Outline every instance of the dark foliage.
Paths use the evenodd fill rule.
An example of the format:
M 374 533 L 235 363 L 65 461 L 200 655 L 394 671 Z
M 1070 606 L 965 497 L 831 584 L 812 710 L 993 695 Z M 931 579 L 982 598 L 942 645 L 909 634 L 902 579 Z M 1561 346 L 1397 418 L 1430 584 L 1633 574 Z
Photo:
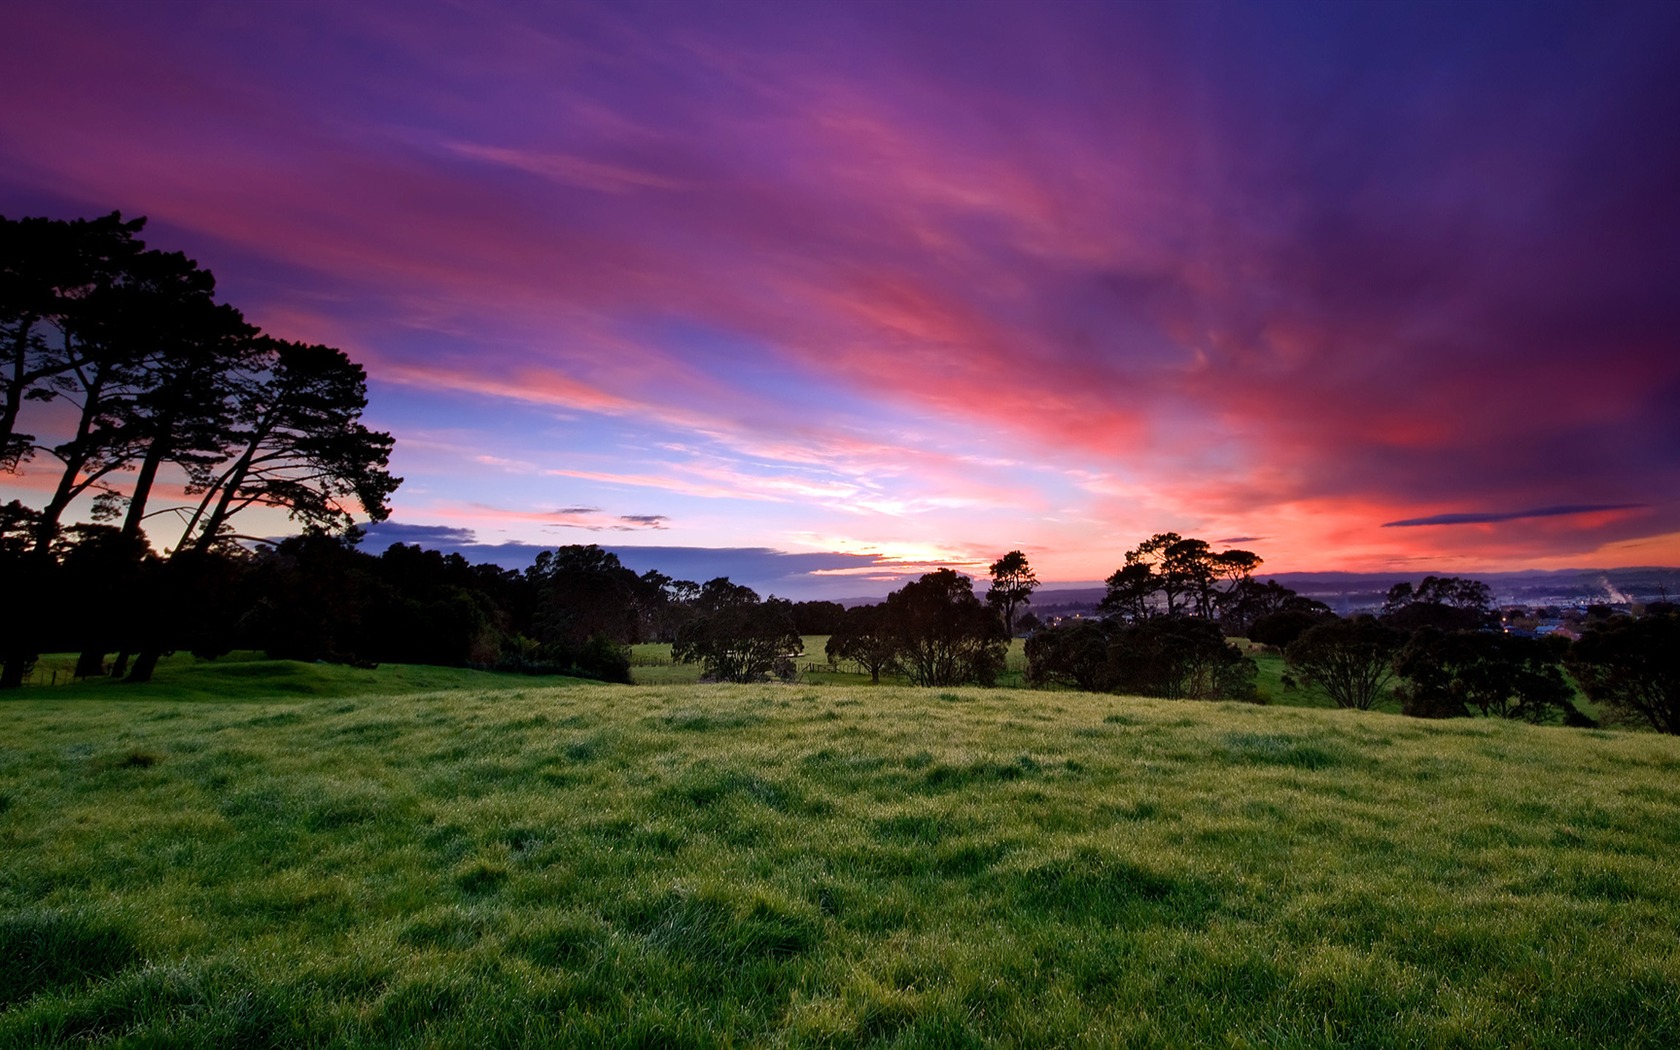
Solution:
M 901 642 L 900 661 L 913 685 L 944 686 L 971 683 L 991 686 L 1003 669 L 1009 642 L 1000 619 L 974 595 L 970 579 L 949 569 L 938 569 L 890 594 L 886 603 L 888 620 Z
M 1399 691 L 1403 713 L 1424 717 L 1451 717 L 1473 713 L 1542 723 L 1560 715 L 1578 722 L 1584 718 L 1572 703 L 1573 689 L 1563 676 L 1560 653 L 1546 642 L 1487 631 L 1450 633 L 1427 627 L 1415 634 L 1396 658 L 1395 671 L 1408 681 Z
M 1229 604 L 1263 561 L 1255 553 L 1238 549 L 1215 552 L 1207 541 L 1170 532 L 1154 535 L 1126 553 L 1124 565 L 1107 579 L 1108 591 L 1100 606 L 1105 615 L 1127 620 L 1138 620 L 1156 615 L 1175 616 L 1184 615 L 1213 619 Z
M 645 587 L 641 578 L 623 566 L 617 556 L 593 544 L 566 546 L 540 553 L 525 575 L 537 594 L 535 635 L 541 642 L 580 646 L 592 637 L 605 637 L 626 645 L 641 640 L 641 617 L 638 600 Z
M 55 461 L 56 482 L 29 516 L 30 538 L 11 579 L 20 592 L 38 596 L 96 575 L 105 598 L 81 618 L 79 672 L 100 673 L 108 645 L 136 646 L 139 654 L 128 679 L 143 683 L 166 647 L 199 629 L 188 623 L 211 563 L 201 559 L 239 540 L 232 523 L 249 506 L 277 507 L 310 530 L 345 531 L 356 514 L 381 521 L 398 480 L 386 470 L 393 439 L 361 425 L 367 389 L 363 370 L 334 348 L 286 343 L 263 335 L 231 306 L 215 302 L 215 277 L 186 256 L 147 248 L 139 237 L 145 220 L 124 221 L 116 213 L 97 220 L 0 219 L 0 471 L 27 461 Z M 184 480 L 197 505 L 177 508 L 185 524 L 178 540 L 153 556 L 141 526 L 158 515 L 152 499 L 167 471 Z M 55 625 L 54 608 L 38 609 L 2 639 L 0 686 L 14 686 Z M 59 441 L 48 443 L 23 430 L 25 405 L 52 401 Z M 90 498 L 95 523 L 122 519 L 114 534 L 96 535 L 90 526 L 62 527 L 70 506 Z
M 1368 710 L 1383 696 L 1384 690 L 1394 676 L 1393 661 L 1406 641 L 1406 634 L 1367 616 L 1332 621 L 1310 628 L 1285 650 L 1287 662 L 1298 676 L 1317 685 L 1340 707 Z
M 1032 594 L 1038 585 L 1038 580 L 1023 552 L 1016 550 L 1008 553 L 990 566 L 991 585 L 986 594 L 986 601 L 997 610 L 1003 619 L 1006 635 L 1012 638 L 1016 631 L 1016 613 L 1030 603 Z
M 1286 648 L 1312 627 L 1335 619 L 1334 614 L 1327 611 L 1317 612 L 1300 609 L 1287 609 L 1282 611 L 1267 613 L 1256 618 L 1247 632 L 1248 639 L 1259 644 L 1281 649 Z
M 1496 625 L 1498 618 L 1492 607 L 1491 592 L 1485 583 L 1467 578 L 1427 576 L 1415 590 L 1409 582 L 1400 583 L 1389 589 L 1380 617 L 1389 626 L 1407 632 L 1430 628 L 1445 632 L 1471 631 Z
M 1109 691 L 1114 683 L 1108 648 L 1118 627 L 1110 621 L 1083 619 L 1037 630 L 1025 643 L 1026 666 L 1025 677 L 1028 684 L 1037 686 L 1058 685 L 1096 692 Z
M 1645 723 L 1661 732 L 1680 735 L 1680 615 L 1647 616 L 1640 619 L 1617 617 L 1595 625 L 1570 649 L 1569 668 L 1589 697 L 1613 709 L 1624 718 Z
M 801 601 L 792 604 L 791 611 L 797 631 L 803 635 L 831 635 L 838 629 L 846 610 L 840 603 L 831 601 Z
M 671 654 L 680 662 L 701 662 L 705 678 L 718 681 L 751 682 L 773 677 L 790 680 L 796 673 L 795 659 L 803 653 L 803 644 L 794 622 L 791 603 L 774 597 L 761 602 L 753 590 L 719 577 L 703 585 L 693 618 L 680 628 Z
M 885 605 L 866 605 L 847 609 L 830 635 L 826 645 L 826 655 L 831 665 L 843 659 L 853 661 L 870 674 L 872 682 L 879 683 L 881 673 L 896 673 L 899 669 L 900 640 Z
M 1263 619 L 1289 614 L 1297 618 L 1291 622 L 1307 622 L 1307 626 L 1333 615 L 1329 607 L 1323 603 L 1303 596 L 1273 580 L 1260 583 L 1251 579 L 1243 579 L 1221 598 L 1219 621 L 1226 636 L 1240 637 L 1245 636 L 1262 644 L 1282 646 L 1288 642 L 1265 641 L 1254 637 L 1253 631 Z M 1303 621 L 1302 617 L 1311 617 L 1310 622 Z M 1292 641 L 1298 632 L 1287 640 Z
M 1162 616 L 1129 623 L 1118 621 L 1074 621 L 1037 631 L 1027 642 L 1027 680 L 1034 685 L 1058 684 L 1086 690 L 1172 698 L 1221 699 L 1252 699 L 1256 665 L 1226 640 L 1216 625 L 1202 617 Z
M 1120 627 L 1113 636 L 1109 651 L 1113 690 L 1121 693 L 1171 698 L 1217 699 L 1251 699 L 1256 664 L 1227 642 L 1219 628 L 1210 620 L 1189 616 L 1156 617 Z

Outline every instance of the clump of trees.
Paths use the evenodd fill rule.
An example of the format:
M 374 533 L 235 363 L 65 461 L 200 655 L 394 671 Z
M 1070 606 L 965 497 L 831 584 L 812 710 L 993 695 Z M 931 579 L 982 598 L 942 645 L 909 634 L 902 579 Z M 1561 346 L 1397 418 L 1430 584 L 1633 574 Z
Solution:
M 1180 699 L 1250 699 L 1254 694 L 1255 663 L 1229 642 L 1215 622 L 1187 615 L 1164 615 L 1128 622 L 1117 620 L 1082 620 L 1037 632 L 1026 642 L 1027 681 L 1036 685 L 1063 685 L 1085 690 Z
M 1680 614 L 1665 609 L 1636 620 L 1629 618 L 1612 618 L 1594 625 L 1571 649 L 1568 666 L 1589 697 L 1606 705 L 1622 717 L 1664 733 L 1680 735 Z
M 803 642 L 795 622 L 792 603 L 773 597 L 763 602 L 752 589 L 718 577 L 703 585 L 695 603 L 694 615 L 679 629 L 672 652 L 675 661 L 701 663 L 705 677 L 711 680 L 744 683 L 773 677 L 788 681 L 796 675 L 796 659 L 803 654 Z
M 0 219 L 0 469 L 14 471 L 43 464 L 51 481 L 39 506 L 11 505 L 4 519 L 7 595 L 0 647 L 0 687 L 16 687 L 41 648 L 65 574 L 84 575 L 97 567 L 116 602 L 86 622 L 86 637 L 70 640 L 85 652 L 80 669 L 94 672 L 103 647 L 115 641 L 136 654 L 128 680 L 145 681 L 204 582 L 224 574 L 212 559 L 238 556 L 237 516 L 253 506 L 281 508 L 310 532 L 343 532 L 359 517 L 382 521 L 399 480 L 386 469 L 393 439 L 359 422 L 366 405 L 365 373 L 339 349 L 277 340 L 249 325 L 234 307 L 216 302 L 214 276 L 183 255 L 149 248 L 140 237 L 145 222 L 113 214 L 93 220 Z M 178 529 L 171 546 L 157 551 L 146 528 L 167 513 Z M 191 502 L 157 505 L 165 480 L 179 484 Z M 66 514 L 81 500 L 89 500 L 92 522 L 66 528 Z
M 1348 620 L 1338 619 L 1311 627 L 1290 644 L 1286 652 L 1289 666 L 1305 680 L 1317 686 L 1340 707 L 1367 711 L 1384 696 L 1386 687 L 1395 675 L 1395 659 L 1406 642 L 1405 634 L 1367 615 Z
M 1223 607 L 1234 603 L 1242 585 L 1263 562 L 1254 552 L 1236 549 L 1215 552 L 1207 541 L 1169 532 L 1154 535 L 1126 553 L 1124 565 L 1106 580 L 1107 592 L 1101 606 L 1106 615 L 1133 621 L 1163 614 L 1169 616 L 1184 615 L 1206 620 L 1216 619 Z
M 899 672 L 900 633 L 884 605 L 863 605 L 847 609 L 826 642 L 826 656 L 831 666 L 842 660 L 852 661 L 870 675 L 872 683 L 878 684 L 883 673 L 894 674 Z
M 1267 601 L 1282 602 L 1272 594 L 1286 589 L 1255 584 L 1251 574 L 1263 561 L 1252 552 L 1236 549 L 1217 551 L 1206 541 L 1173 533 L 1156 534 L 1126 553 L 1123 565 L 1108 578 L 1099 621 L 1075 620 L 1036 629 L 1026 643 L 1026 679 L 1033 684 L 1174 698 L 1251 699 L 1256 665 L 1227 640 L 1223 624 L 1234 617 L 1247 623 L 1269 608 Z
M 1388 592 L 1380 614 L 1385 622 L 1407 632 L 1429 627 L 1448 632 L 1476 630 L 1496 626 L 1497 618 L 1492 607 L 1491 591 L 1484 582 L 1464 578 L 1427 576 L 1415 590 L 1409 582 L 1398 583 Z
M 1542 723 L 1561 716 L 1567 723 L 1584 724 L 1586 720 L 1573 703 L 1574 690 L 1565 677 L 1561 659 L 1568 646 L 1554 646 L 1540 639 L 1517 637 L 1494 631 L 1444 631 L 1432 625 L 1416 631 L 1395 658 L 1395 672 L 1408 681 L 1400 692 L 1403 713 L 1427 717 L 1449 717 L 1476 714 Z
M 887 596 L 886 615 L 900 640 L 899 662 L 913 685 L 945 686 L 969 683 L 992 686 L 1003 669 L 1010 639 L 998 617 L 973 594 L 972 580 L 945 567 L 925 575 Z
M 829 663 L 852 660 L 878 682 L 882 673 L 903 673 L 912 684 L 930 686 L 968 684 L 993 685 L 1004 669 L 1010 639 L 1002 617 L 973 594 L 973 581 L 944 567 L 910 583 L 889 595 L 885 603 L 848 609 L 826 645 Z

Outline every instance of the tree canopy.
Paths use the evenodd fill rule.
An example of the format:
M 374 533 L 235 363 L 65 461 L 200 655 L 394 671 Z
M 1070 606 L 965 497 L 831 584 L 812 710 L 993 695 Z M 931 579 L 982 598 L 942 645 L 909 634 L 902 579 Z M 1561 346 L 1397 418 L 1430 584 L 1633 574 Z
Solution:
M 1345 620 L 1335 620 L 1309 628 L 1285 650 L 1288 664 L 1305 679 L 1319 686 L 1339 707 L 1368 710 L 1385 695 L 1385 689 L 1395 675 L 1394 660 L 1407 639 L 1404 634 L 1368 616 Z
M 756 592 L 720 576 L 703 585 L 696 603 L 696 614 L 679 630 L 671 655 L 680 662 L 701 662 L 706 678 L 719 681 L 750 682 L 772 677 L 791 678 L 795 670 L 794 660 L 803 653 L 803 642 L 795 626 L 791 602 L 773 597 L 761 603 Z
M 1003 617 L 1006 635 L 1013 637 L 1016 629 L 1016 614 L 1019 609 L 1030 603 L 1032 594 L 1038 585 L 1037 577 L 1031 568 L 1025 555 L 1018 549 L 1006 554 L 990 566 L 991 584 L 986 595 L 986 601 L 997 609 Z
M 72 549 L 93 542 L 93 533 L 66 534 L 66 516 L 86 497 L 93 522 L 121 519 L 119 546 L 100 539 L 108 586 L 144 587 L 150 601 L 128 603 L 126 623 L 88 628 L 139 645 L 142 655 L 130 678 L 143 681 L 155 661 L 163 608 L 181 604 L 169 593 L 189 571 L 183 560 L 240 538 L 231 521 L 249 506 L 278 507 L 306 529 L 343 533 L 358 517 L 382 521 L 399 480 L 387 471 L 392 439 L 359 422 L 367 401 L 363 370 L 334 348 L 289 343 L 263 335 L 232 306 L 216 301 L 214 275 L 184 255 L 148 248 L 140 237 L 146 221 L 113 214 L 92 220 L 0 219 L 0 470 L 15 471 L 42 460 L 57 461 L 56 477 L 27 516 L 29 536 L 14 564 L 14 585 L 32 594 L 47 591 L 67 538 Z M 0 686 L 15 686 L 40 645 L 40 630 L 27 621 L 6 634 Z M 198 502 L 158 507 L 156 495 L 165 476 Z M 151 548 L 165 537 L 148 523 L 166 513 L 184 528 L 157 554 Z M 143 571 L 150 557 L 158 571 Z
M 1660 732 L 1680 735 L 1680 615 L 1666 614 L 1639 618 L 1617 617 L 1592 626 L 1572 648 L 1569 667 L 1589 697 L 1612 708 L 1625 718 L 1644 723 Z
M 900 639 L 900 661 L 913 684 L 939 686 L 972 683 L 991 685 L 1003 669 L 1009 641 L 1000 620 L 974 595 L 971 579 L 945 567 L 922 576 L 887 596 L 887 614 Z
M 1185 614 L 1211 620 L 1219 615 L 1220 608 L 1234 599 L 1263 560 L 1252 552 L 1235 548 L 1216 552 L 1207 541 L 1170 532 L 1153 535 L 1125 554 L 1125 564 L 1107 579 L 1107 591 L 1101 605 L 1104 614 L 1136 621 L 1155 615 L 1176 616 Z

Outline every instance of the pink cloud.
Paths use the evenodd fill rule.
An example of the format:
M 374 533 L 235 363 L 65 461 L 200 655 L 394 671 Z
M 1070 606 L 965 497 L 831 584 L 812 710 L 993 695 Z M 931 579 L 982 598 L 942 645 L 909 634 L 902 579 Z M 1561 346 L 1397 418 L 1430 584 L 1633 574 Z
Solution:
M 1672 150 L 1606 140 L 1623 115 L 1669 95 L 1639 86 L 1644 52 L 1575 86 L 1507 68 L 1516 96 L 1475 66 L 1420 71 L 1508 105 L 1510 126 L 1479 124 L 1476 105 L 1434 106 L 1352 69 L 1336 94 L 1311 88 L 1323 71 L 1274 61 L 1284 42 L 1185 12 L 1061 8 L 1024 20 L 987 7 L 957 25 L 908 11 L 873 20 L 821 5 L 769 20 L 742 8 L 707 19 L 673 8 L 653 17 L 602 6 L 491 9 L 483 19 L 373 5 L 276 20 L 258 8 L 156 20 L 107 8 L 25 11 L 3 55 L 26 103 L 0 113 L 18 183 L 85 203 L 151 213 L 160 230 L 183 234 L 276 334 L 349 346 L 392 391 L 549 407 L 647 430 L 650 450 L 610 465 L 524 449 L 478 450 L 553 477 L 900 520 L 904 536 L 968 517 L 1004 534 L 1039 530 L 1085 572 L 1102 556 L 1094 530 L 1121 547 L 1168 526 L 1270 537 L 1292 569 L 1425 558 L 1518 559 L 1598 555 L 1680 528 L 1672 402 L 1680 393 L 1672 307 L 1650 275 L 1668 273 Z M 1401 538 L 1380 523 L 1459 508 L 1648 503 L 1646 514 Z M 1497 63 L 1527 61 L 1520 39 Z

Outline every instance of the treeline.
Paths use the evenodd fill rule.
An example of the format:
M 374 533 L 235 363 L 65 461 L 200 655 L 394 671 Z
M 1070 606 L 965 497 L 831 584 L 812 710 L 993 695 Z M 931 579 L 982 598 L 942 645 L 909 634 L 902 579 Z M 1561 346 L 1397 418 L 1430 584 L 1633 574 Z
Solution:
M 1517 637 L 1503 630 L 1486 583 L 1458 577 L 1426 577 L 1419 585 L 1395 584 L 1378 613 L 1341 619 L 1327 607 L 1274 582 L 1259 583 L 1251 577 L 1261 560 L 1246 551 L 1215 552 L 1204 542 L 1170 533 L 1156 535 L 1126 554 L 1125 565 L 1109 578 L 1100 618 L 1065 621 L 1035 631 L 1026 643 L 1028 683 L 1152 696 L 1239 700 L 1253 698 L 1256 667 L 1227 637 L 1241 637 L 1282 651 L 1290 671 L 1284 685 L 1311 684 L 1340 706 L 1365 710 L 1392 696 L 1405 714 L 1433 718 L 1477 715 L 1584 726 L 1596 724 L 1575 705 L 1576 686 L 1619 720 L 1680 734 L 1680 610 L 1668 602 L 1648 604 L 1642 616 L 1598 617 L 1581 639 Z
M 707 636 L 745 637 L 766 622 L 781 631 L 776 655 L 798 654 L 800 635 L 829 633 L 845 610 L 836 602 L 768 600 L 724 578 L 698 584 L 651 571 L 637 575 L 599 546 L 569 546 L 543 552 L 524 571 L 471 563 L 462 556 L 398 544 L 377 555 L 359 549 L 356 533 L 336 537 L 318 529 L 253 549 L 229 546 L 180 563 L 148 553 L 132 561 L 125 549 L 108 550 L 111 532 L 98 526 L 70 529 L 39 577 L 48 583 L 29 608 L 39 650 L 83 652 L 79 676 L 123 675 L 127 657 L 147 644 L 211 659 L 236 649 L 262 651 L 274 658 L 370 665 L 385 662 L 436 664 L 629 682 L 629 645 L 645 641 L 673 642 L 704 654 Z M 0 555 L 9 569 L 29 554 L 29 534 L 11 504 L 0 517 Z M 775 669 L 755 660 L 731 674 L 720 656 L 718 675 L 744 681 Z M 105 588 L 112 572 L 122 572 L 131 585 L 111 593 Z

